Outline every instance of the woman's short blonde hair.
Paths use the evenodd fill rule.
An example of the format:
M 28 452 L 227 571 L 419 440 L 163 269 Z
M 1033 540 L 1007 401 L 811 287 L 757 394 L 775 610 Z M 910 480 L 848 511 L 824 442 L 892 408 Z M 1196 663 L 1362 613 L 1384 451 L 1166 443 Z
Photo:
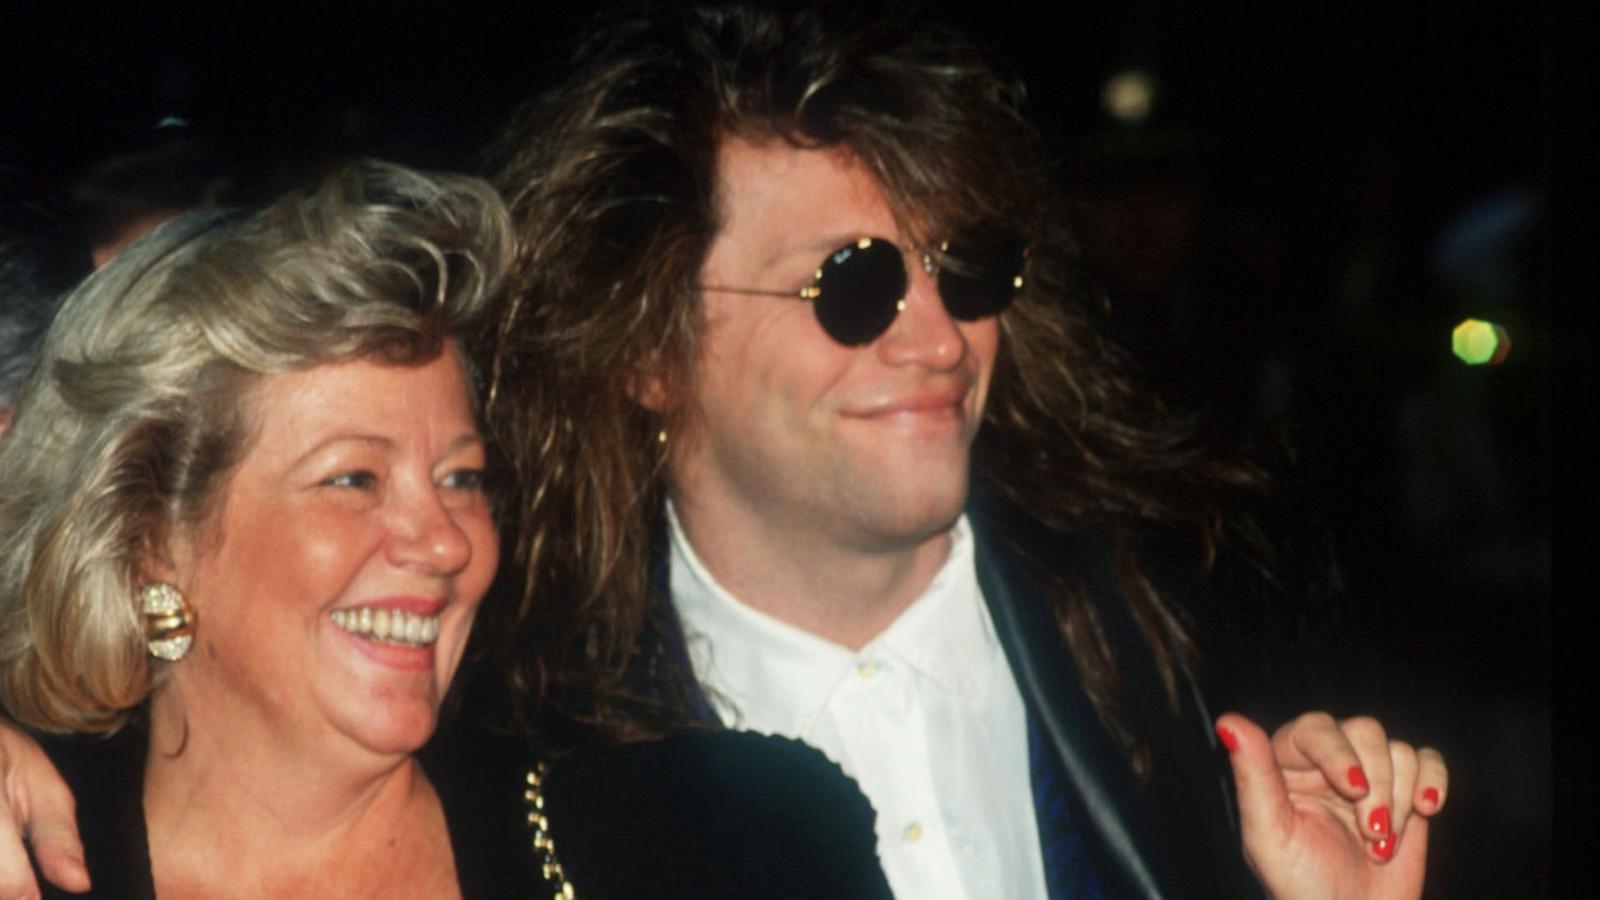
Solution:
M 175 527 L 202 524 L 250 436 L 247 396 L 262 376 L 374 355 L 401 365 L 427 361 L 479 319 L 513 253 L 510 220 L 492 187 L 472 177 L 423 175 L 383 163 L 361 163 L 338 173 L 313 192 L 292 194 L 262 212 L 194 212 L 169 222 L 89 278 L 65 300 L 41 350 L 39 364 L 18 399 L 15 422 L 0 451 L 0 699 L 13 716 L 35 727 L 57 731 L 109 731 L 119 726 L 155 685 L 135 598 L 148 561 L 160 558 Z

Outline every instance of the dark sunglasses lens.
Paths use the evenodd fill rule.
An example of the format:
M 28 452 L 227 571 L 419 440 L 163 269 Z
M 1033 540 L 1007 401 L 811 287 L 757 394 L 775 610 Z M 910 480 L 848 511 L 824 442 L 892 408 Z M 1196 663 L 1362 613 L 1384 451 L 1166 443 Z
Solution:
M 1006 231 L 990 227 L 973 227 L 961 231 L 951 240 L 941 256 L 938 283 L 942 299 L 949 313 L 958 320 L 971 321 L 996 314 L 1004 309 L 1020 286 L 1026 255 L 1026 245 L 1020 238 Z
M 900 250 L 889 241 L 866 239 L 836 250 L 823 262 L 817 283 L 818 295 L 813 304 L 818 320 L 826 332 L 839 343 L 850 346 L 869 343 L 887 330 L 897 314 L 897 304 L 906 293 L 906 273 Z

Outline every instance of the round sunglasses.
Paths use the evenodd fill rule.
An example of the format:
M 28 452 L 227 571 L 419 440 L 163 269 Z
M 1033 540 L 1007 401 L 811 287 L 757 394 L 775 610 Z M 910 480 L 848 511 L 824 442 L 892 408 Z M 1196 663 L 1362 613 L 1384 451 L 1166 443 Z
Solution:
M 830 253 L 817 268 L 812 284 L 796 292 L 709 285 L 701 285 L 700 290 L 809 300 L 824 331 L 842 346 L 866 345 L 885 333 L 903 307 L 909 279 L 901 248 L 882 237 L 863 237 Z M 950 239 L 920 249 L 925 273 L 934 277 L 945 308 L 954 319 L 971 322 L 1001 312 L 1024 283 L 1023 274 L 1029 247 L 1012 233 L 994 227 L 976 226 L 963 229 Z

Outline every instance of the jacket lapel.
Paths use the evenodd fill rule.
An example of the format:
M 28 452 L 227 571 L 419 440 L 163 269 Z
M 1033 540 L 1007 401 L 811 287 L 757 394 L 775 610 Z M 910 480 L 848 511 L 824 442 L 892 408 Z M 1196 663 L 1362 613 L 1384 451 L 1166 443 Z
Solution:
M 994 546 L 989 535 L 975 527 L 978 581 L 1020 689 L 1047 744 L 1056 751 L 1070 791 L 1075 792 L 1086 821 L 1102 850 L 1103 875 L 1115 886 L 1113 895 L 1154 898 L 1163 897 L 1154 874 L 1149 870 L 1124 799 L 1131 796 L 1137 787 L 1122 751 L 1101 726 L 1087 695 L 1082 691 L 1067 655 L 1061 651 L 1057 628 L 1049 610 L 1021 570 Z
M 1151 742 L 1152 777 L 1144 782 L 1134 776 L 1124 750 L 1105 729 L 1080 682 L 1042 588 L 1036 568 L 1005 543 L 988 511 L 976 501 L 968 513 L 973 520 L 978 580 L 1000 640 L 1044 745 L 1055 753 L 1092 847 L 1096 871 L 1110 896 L 1150 898 L 1260 896 L 1239 852 L 1226 771 L 1220 772 L 1209 721 L 1189 678 L 1183 678 L 1181 708 L 1175 715 L 1167 701 L 1146 640 L 1127 609 L 1105 553 L 1091 542 L 1051 535 L 1048 562 L 1057 572 L 1070 573 L 1086 588 L 1117 662 L 1122 697 L 1132 727 Z

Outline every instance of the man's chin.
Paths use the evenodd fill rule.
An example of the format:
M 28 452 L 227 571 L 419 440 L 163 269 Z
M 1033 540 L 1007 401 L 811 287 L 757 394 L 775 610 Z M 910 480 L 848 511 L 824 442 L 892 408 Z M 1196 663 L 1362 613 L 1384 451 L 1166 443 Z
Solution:
M 953 478 L 947 476 L 938 483 L 939 487 L 930 489 L 928 482 L 881 483 L 870 487 L 858 498 L 864 501 L 856 506 L 860 520 L 859 525 L 866 539 L 884 549 L 905 549 L 941 536 L 953 526 L 964 510 L 968 481 L 963 469 Z

